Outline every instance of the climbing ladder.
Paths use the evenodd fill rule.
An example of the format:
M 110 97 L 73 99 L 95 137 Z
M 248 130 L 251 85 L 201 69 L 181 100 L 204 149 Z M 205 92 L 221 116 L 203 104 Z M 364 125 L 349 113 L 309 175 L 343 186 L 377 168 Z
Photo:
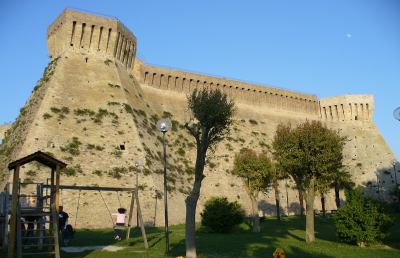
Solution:
M 47 257 L 52 256 L 59 258 L 60 254 L 59 248 L 58 215 L 57 207 L 58 209 L 59 199 L 60 170 L 68 166 L 65 163 L 44 152 L 38 151 L 14 161 L 8 164 L 8 169 L 13 171 L 10 217 L 10 228 L 8 236 L 7 255 L 8 258 L 15 258 L 14 254 L 17 253 L 17 258 L 28 257 Z M 22 205 L 22 198 L 20 186 L 20 168 L 24 165 L 34 161 L 38 162 L 50 169 L 50 196 L 46 196 L 42 198 L 43 192 L 37 192 L 36 201 L 36 205 L 32 206 L 28 206 Z M 32 232 L 25 234 L 21 220 L 24 217 L 28 217 L 28 220 L 32 220 L 32 216 L 39 221 L 38 229 L 32 236 Z M 50 204 L 47 204 L 47 199 L 50 199 Z M 46 245 L 46 251 L 43 250 L 44 245 Z M 45 199 L 47 205 L 43 205 Z
M 17 221 L 16 250 L 17 258 L 37 256 L 35 257 L 51 257 L 60 258 L 59 244 L 58 221 L 57 211 L 53 201 L 48 202 L 47 200 L 50 196 L 43 197 L 39 195 L 34 196 L 32 195 L 28 197 L 35 197 L 39 200 L 36 207 L 22 207 L 20 202 L 21 196 L 18 196 L 17 216 L 16 217 Z M 28 230 L 27 228 L 23 230 L 24 226 L 22 218 L 30 218 L 36 219 L 37 229 Z M 29 221 L 25 221 L 26 225 Z M 34 224 L 34 221 L 30 222 Z

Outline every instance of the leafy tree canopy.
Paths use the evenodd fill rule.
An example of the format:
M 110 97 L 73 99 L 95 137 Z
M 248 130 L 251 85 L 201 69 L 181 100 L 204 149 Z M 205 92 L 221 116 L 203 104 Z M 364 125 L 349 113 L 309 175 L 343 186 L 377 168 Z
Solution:
M 252 150 L 248 149 L 244 149 L 236 155 L 233 169 L 231 173 L 243 179 L 246 189 L 250 195 L 255 196 L 260 192 L 266 192 L 271 183 L 274 169 L 273 163 L 272 163 L 270 158 L 265 153 L 259 154 Z
M 195 89 L 188 98 L 188 106 L 194 118 L 191 122 L 186 124 L 186 127 L 195 138 L 198 143 L 203 139 L 205 140 L 204 144 L 212 146 L 221 140 L 225 134 L 229 132 L 229 130 L 235 110 L 233 101 L 229 100 L 226 94 L 219 90 L 209 90 L 205 89 L 199 90 Z
M 323 191 L 331 185 L 335 178 L 335 172 L 339 171 L 342 167 L 343 154 L 342 153 L 346 138 L 339 135 L 337 131 L 331 130 L 322 125 L 320 121 L 307 121 L 293 129 L 290 125 L 279 125 L 273 142 L 274 151 L 274 155 L 281 168 L 289 173 L 299 185 L 297 185 L 303 190 L 307 189 L 312 178 L 315 183 L 315 187 L 319 190 Z

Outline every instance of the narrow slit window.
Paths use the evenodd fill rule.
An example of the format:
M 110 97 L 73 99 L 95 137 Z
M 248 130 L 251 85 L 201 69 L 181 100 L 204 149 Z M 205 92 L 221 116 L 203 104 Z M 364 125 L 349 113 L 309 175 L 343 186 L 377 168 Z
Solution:
M 97 50 L 100 51 L 101 43 L 102 34 L 103 30 L 103 29 L 102 25 L 100 28 L 99 37 Z
M 72 31 L 71 36 L 70 42 L 70 46 L 73 46 L 73 40 L 75 32 L 76 22 L 77 21 L 73 21 Z
M 108 31 L 107 41 L 106 46 L 106 52 L 107 52 L 109 44 L 109 42 L 111 34 L 112 29 L 110 28 Z
M 83 43 L 84 33 L 86 25 L 86 23 L 82 23 L 82 27 L 80 41 L 80 47 L 83 48 L 84 47 L 82 43 Z
M 92 41 L 93 34 L 95 26 L 96 25 L 92 25 L 91 28 L 91 30 L 89 42 L 89 47 L 88 48 L 90 49 Z
M 117 38 L 115 44 L 114 52 L 114 56 L 115 58 L 117 53 L 120 37 L 120 32 L 118 32 Z

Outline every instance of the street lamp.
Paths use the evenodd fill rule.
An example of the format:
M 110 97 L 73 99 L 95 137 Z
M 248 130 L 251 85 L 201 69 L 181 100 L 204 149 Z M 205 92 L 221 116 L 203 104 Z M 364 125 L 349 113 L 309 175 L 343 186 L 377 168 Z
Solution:
M 376 174 L 377 186 L 378 199 L 381 199 L 381 194 L 380 189 L 381 191 L 380 186 L 380 182 L 378 174 Z
M 393 161 L 393 168 L 395 179 L 395 183 L 397 189 L 397 176 L 396 165 L 396 161 Z
M 286 177 L 285 179 L 285 183 L 286 193 L 286 197 L 287 211 L 287 216 L 289 216 L 289 205 L 288 190 L 288 183 Z
M 135 161 L 136 174 L 136 188 L 137 198 L 139 198 L 138 193 L 139 195 L 138 186 L 138 175 L 141 171 L 142 166 L 142 162 L 140 160 L 136 160 L 138 161 Z M 137 226 L 139 229 L 139 220 L 138 205 L 137 207 L 137 217 L 136 215 L 137 219 Z
M 171 127 L 171 121 L 168 119 L 160 119 L 157 123 L 157 127 L 163 134 L 163 152 L 164 172 L 164 199 L 165 219 L 165 228 L 166 248 L 166 254 L 170 253 L 169 252 L 169 239 L 168 218 L 168 214 L 167 193 L 167 170 L 166 165 L 167 167 L 166 154 L 165 134 Z
M 393 112 L 393 115 L 395 119 L 400 121 L 400 107 L 396 108 Z

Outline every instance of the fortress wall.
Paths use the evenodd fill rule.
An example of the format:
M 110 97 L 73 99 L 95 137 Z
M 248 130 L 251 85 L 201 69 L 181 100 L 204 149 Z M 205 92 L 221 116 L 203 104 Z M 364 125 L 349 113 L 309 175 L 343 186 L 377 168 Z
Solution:
M 319 115 L 319 107 L 316 95 L 303 94 L 291 91 L 256 85 L 238 81 L 192 73 L 163 68 L 144 65 L 138 62 L 141 67 L 136 69 L 141 83 L 164 90 L 168 90 L 180 92 L 189 93 L 195 89 L 212 88 L 219 88 L 229 96 L 237 101 L 244 103 L 260 106 L 277 110 L 282 110 L 305 114 L 315 116 Z
M 72 51 L 84 54 L 99 54 L 106 57 L 117 60 L 123 64 L 126 68 L 131 68 L 136 55 L 136 37 L 121 23 L 116 19 L 106 17 L 96 16 L 67 9 L 48 27 L 47 40 L 50 55 L 54 56 L 58 56 L 67 51 Z
M 372 119 L 374 108 L 374 100 L 372 95 L 342 95 L 344 96 L 339 96 L 321 99 L 320 102 L 320 109 L 321 119 L 325 121 L 354 121 L 358 120 L 363 121 L 372 121 Z

